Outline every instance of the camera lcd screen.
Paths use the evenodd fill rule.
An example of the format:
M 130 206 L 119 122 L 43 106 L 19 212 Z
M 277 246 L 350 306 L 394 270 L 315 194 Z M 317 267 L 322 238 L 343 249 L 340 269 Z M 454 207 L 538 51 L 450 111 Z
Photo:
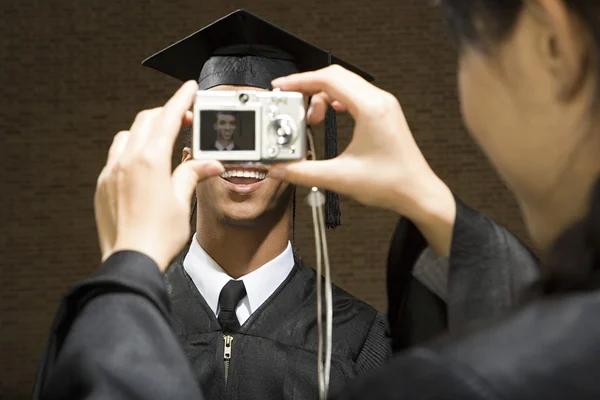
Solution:
M 206 110 L 200 111 L 200 151 L 255 151 L 255 111 Z

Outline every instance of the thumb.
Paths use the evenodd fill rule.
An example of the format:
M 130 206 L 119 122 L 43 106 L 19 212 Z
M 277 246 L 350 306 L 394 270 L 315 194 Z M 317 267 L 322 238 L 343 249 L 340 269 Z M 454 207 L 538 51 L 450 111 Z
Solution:
M 209 161 L 202 161 L 192 160 L 183 163 L 178 166 L 173 173 L 172 180 L 175 197 L 183 204 L 189 204 L 195 189 L 198 183 L 210 177 L 216 176 L 225 171 L 225 169 L 220 162 L 211 160 Z
M 343 169 L 339 162 L 339 159 L 333 159 L 317 161 L 303 161 L 273 166 L 269 172 L 269 176 L 274 178 L 286 181 L 298 185 L 309 187 L 315 186 L 321 189 L 325 189 L 341 193 L 345 193 L 343 176 Z

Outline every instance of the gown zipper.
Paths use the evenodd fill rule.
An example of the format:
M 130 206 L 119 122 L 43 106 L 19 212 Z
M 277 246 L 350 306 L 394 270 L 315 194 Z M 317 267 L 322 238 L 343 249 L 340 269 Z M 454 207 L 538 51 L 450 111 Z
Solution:
M 225 385 L 227 385 L 228 379 L 228 375 L 231 357 L 232 355 L 232 346 L 233 336 L 229 335 L 224 335 L 224 371 Z

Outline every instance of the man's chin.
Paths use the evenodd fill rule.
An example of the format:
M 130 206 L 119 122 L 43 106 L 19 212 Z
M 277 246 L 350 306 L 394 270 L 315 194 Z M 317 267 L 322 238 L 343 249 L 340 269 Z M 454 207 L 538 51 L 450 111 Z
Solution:
M 279 222 L 283 216 L 287 207 L 266 208 L 260 207 L 236 207 L 232 205 L 231 209 L 226 208 L 222 208 L 220 214 L 220 219 L 223 223 L 231 226 L 244 227 L 261 227 L 270 226 Z M 236 204 L 236 206 L 240 206 L 244 204 Z
M 259 225 L 262 218 L 258 215 L 249 215 L 223 214 L 221 219 L 223 223 L 233 226 L 242 227 L 255 227 Z
M 257 224 L 261 220 L 265 218 L 266 210 L 259 207 L 249 207 L 249 202 L 241 202 L 239 203 L 230 203 L 221 208 L 219 213 L 223 222 L 233 225 L 250 226 Z

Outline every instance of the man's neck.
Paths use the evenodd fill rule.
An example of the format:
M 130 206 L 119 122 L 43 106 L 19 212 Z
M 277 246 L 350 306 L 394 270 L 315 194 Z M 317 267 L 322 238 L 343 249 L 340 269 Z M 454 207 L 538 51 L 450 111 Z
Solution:
M 257 226 L 236 226 L 211 218 L 202 218 L 202 223 L 197 223 L 196 239 L 202 247 L 232 278 L 237 279 L 254 271 L 278 256 L 285 250 L 288 244 L 290 231 L 290 215 L 287 211 L 282 218 L 273 224 L 264 224 Z

